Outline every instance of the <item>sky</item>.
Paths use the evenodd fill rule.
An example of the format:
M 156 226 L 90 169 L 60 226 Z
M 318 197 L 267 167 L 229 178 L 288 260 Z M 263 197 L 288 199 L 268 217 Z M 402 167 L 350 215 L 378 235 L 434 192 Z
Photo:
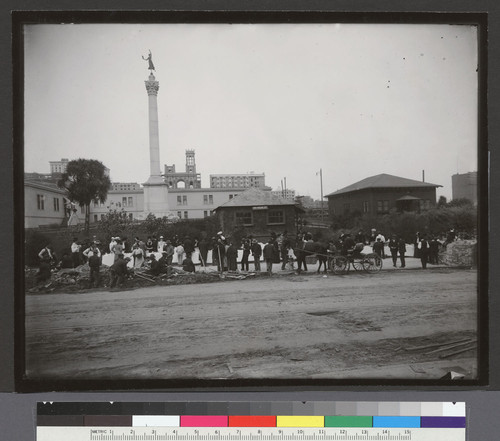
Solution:
M 159 87 L 158 100 L 160 164 L 176 164 L 176 172 L 185 170 L 185 149 L 195 149 L 197 172 L 201 173 L 203 187 L 209 187 L 209 174 L 265 173 L 267 185 L 276 190 L 286 177 L 286 187 L 319 200 L 321 193 L 320 168 L 324 195 L 381 172 L 421 181 L 425 169 L 425 181 L 443 186 L 437 193 L 451 199 L 451 175 L 477 170 L 477 28 L 468 25 L 402 24 L 39 24 L 25 26 L 25 101 L 24 136 L 25 172 L 50 173 L 49 161 L 83 158 L 101 160 L 109 169 L 113 182 L 145 182 L 149 176 L 148 98 L 144 82 L 149 77 L 148 63 L 142 59 L 151 50 Z

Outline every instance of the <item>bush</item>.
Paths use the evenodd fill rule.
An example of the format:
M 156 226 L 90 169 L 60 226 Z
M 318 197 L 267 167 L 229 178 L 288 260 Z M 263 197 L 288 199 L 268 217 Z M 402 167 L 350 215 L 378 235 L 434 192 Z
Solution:
M 153 214 L 149 214 L 145 220 L 141 222 L 135 221 L 128 218 L 124 211 L 110 211 L 97 225 L 98 237 L 108 243 L 113 236 L 127 237 L 129 246 L 133 243 L 133 239 L 138 236 L 145 241 L 147 236 L 164 236 L 167 238 L 172 238 L 176 235 L 181 240 L 188 235 L 192 238 L 201 239 L 202 237 L 215 236 L 219 228 L 218 220 L 214 217 L 209 217 L 202 219 L 193 219 L 174 221 L 166 217 L 160 218 L 156 218 Z
M 37 266 L 40 260 L 38 256 L 39 252 L 47 245 L 51 244 L 49 237 L 37 231 L 27 231 L 25 237 L 25 264 L 31 266 Z
M 364 215 L 351 218 L 338 218 L 332 225 L 332 233 L 336 239 L 342 233 L 348 232 L 355 235 L 361 229 L 367 236 L 373 227 L 379 232 L 383 233 L 387 238 L 394 234 L 400 236 L 408 243 L 412 243 L 417 232 L 432 236 L 441 236 L 452 228 L 469 236 L 473 236 L 477 228 L 477 212 L 470 203 L 450 204 L 420 212 L 392 212 L 388 214 L 377 216 L 370 216 Z

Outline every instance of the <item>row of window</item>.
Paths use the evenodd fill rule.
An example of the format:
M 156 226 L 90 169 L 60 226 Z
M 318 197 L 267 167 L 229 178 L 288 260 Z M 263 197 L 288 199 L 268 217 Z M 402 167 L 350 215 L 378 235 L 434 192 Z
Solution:
M 188 211 L 184 211 L 184 212 L 181 211 L 177 211 L 177 216 L 180 218 L 188 219 Z M 204 217 L 206 218 L 210 216 L 210 211 L 205 210 L 204 213 Z
M 206 205 L 213 205 L 214 203 L 213 195 L 203 195 L 203 204 Z M 188 203 L 187 199 L 187 195 L 178 195 L 177 198 L 177 205 L 187 205 Z M 233 194 L 230 194 L 228 199 L 232 199 L 232 198 L 237 195 Z
M 267 211 L 267 224 L 285 224 L 285 216 L 283 210 L 275 209 L 271 209 Z M 249 226 L 253 225 L 253 211 L 236 211 L 235 214 L 235 219 L 236 223 L 239 223 L 245 226 Z
M 37 206 L 38 210 L 45 210 L 45 199 L 46 199 L 45 195 L 39 194 L 37 194 Z M 60 198 L 53 198 L 53 207 L 54 211 L 59 212 L 60 210 Z
M 377 203 L 376 210 L 378 214 L 385 213 L 389 213 L 389 200 L 378 200 Z M 428 200 L 419 200 L 419 207 L 422 211 L 431 208 L 431 201 L 427 199 Z M 370 213 L 370 208 L 369 201 L 363 201 L 363 213 Z M 344 203 L 344 213 L 348 213 L 350 211 L 351 207 L 349 203 Z
M 113 202 L 111 202 L 111 204 L 118 208 L 125 207 L 133 207 L 134 205 L 133 201 L 133 197 L 122 197 L 121 201 Z M 105 203 L 101 201 L 98 200 L 94 200 L 93 203 L 94 207 L 104 207 Z

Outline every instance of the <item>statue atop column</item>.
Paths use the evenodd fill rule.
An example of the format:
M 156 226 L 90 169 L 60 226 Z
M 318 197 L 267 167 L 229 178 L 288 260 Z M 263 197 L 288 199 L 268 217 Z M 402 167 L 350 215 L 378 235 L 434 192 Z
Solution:
M 149 61 L 148 62 L 148 69 L 151 71 L 155 70 L 155 68 L 152 59 L 152 54 L 150 50 L 149 49 L 149 54 L 147 58 L 146 58 L 143 56 L 142 55 L 143 60 Z

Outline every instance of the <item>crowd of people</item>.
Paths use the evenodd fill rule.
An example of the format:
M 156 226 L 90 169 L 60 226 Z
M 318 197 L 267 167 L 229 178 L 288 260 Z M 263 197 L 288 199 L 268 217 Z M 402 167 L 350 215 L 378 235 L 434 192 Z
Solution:
M 75 268 L 87 262 L 90 269 L 90 285 L 97 287 L 101 282 L 100 270 L 104 254 L 111 254 L 109 287 L 122 286 L 124 281 L 133 269 L 142 269 L 155 277 L 168 273 L 172 265 L 180 265 L 184 271 L 195 272 L 195 264 L 192 257 L 196 250 L 201 267 L 208 266 L 208 253 L 212 251 L 211 264 L 216 265 L 218 271 L 237 271 L 239 262 L 241 271 L 250 271 L 250 255 L 256 272 L 261 272 L 261 259 L 266 263 L 265 271 L 271 276 L 274 264 L 281 264 L 281 270 L 295 270 L 295 262 L 299 273 L 308 270 L 306 256 L 316 255 L 320 263 L 318 273 L 323 262 L 326 271 L 328 257 L 338 254 L 345 256 L 363 252 L 367 246 L 382 259 L 386 258 L 387 247 L 394 267 L 398 265 L 402 268 L 406 267 L 407 242 L 402 238 L 392 234 L 388 240 L 383 233 L 372 229 L 369 235 L 360 230 L 356 235 L 345 233 L 325 244 L 320 241 L 314 241 L 311 233 L 298 231 L 293 243 L 286 230 L 279 234 L 271 231 L 268 240 L 260 241 L 251 235 L 238 241 L 226 236 L 221 231 L 211 238 L 192 239 L 188 234 L 182 239 L 175 235 L 169 238 L 165 236 L 148 236 L 145 241 L 138 237 L 129 243 L 128 238 L 112 237 L 108 244 L 103 243 L 94 236 L 92 240 L 80 241 L 75 236 L 70 246 L 70 253 L 64 253 L 59 261 L 49 243 L 39 253 L 40 264 L 37 278 L 40 283 L 50 279 L 51 269 Z M 446 235 L 445 241 L 416 232 L 413 245 L 414 251 L 413 257 L 420 259 L 422 268 L 426 268 L 428 263 L 439 264 L 439 249 L 456 240 L 457 236 L 452 228 Z

